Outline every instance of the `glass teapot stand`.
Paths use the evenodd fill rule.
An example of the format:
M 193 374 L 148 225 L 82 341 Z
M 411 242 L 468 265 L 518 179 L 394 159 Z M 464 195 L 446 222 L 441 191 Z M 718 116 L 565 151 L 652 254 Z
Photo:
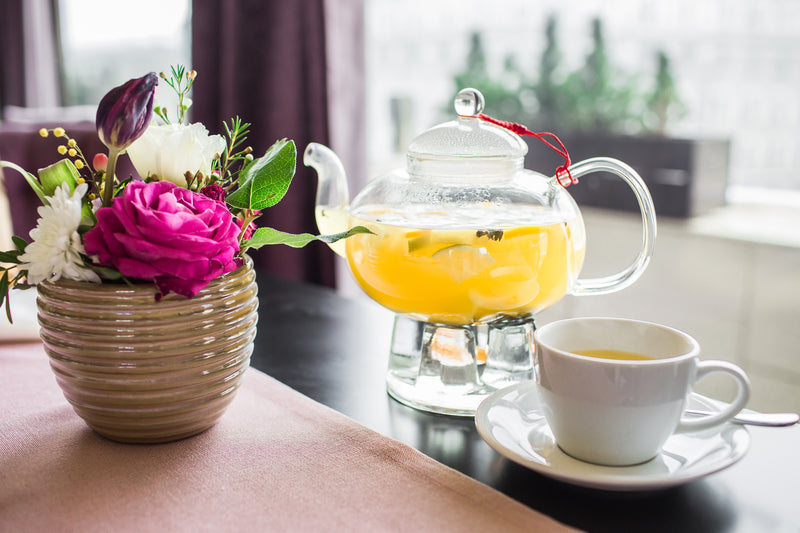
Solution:
M 387 391 L 396 400 L 416 409 L 442 414 L 460 416 L 473 416 L 480 402 L 494 391 L 519 382 L 533 379 L 533 333 L 535 326 L 533 316 L 502 317 L 487 323 L 462 326 L 445 325 L 419 321 L 404 315 L 397 315 L 395 319 L 387 377 Z

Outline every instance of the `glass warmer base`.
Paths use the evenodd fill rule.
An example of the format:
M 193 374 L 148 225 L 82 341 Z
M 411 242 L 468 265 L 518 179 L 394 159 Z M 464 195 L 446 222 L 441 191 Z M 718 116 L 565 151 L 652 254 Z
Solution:
M 533 332 L 535 328 L 533 317 L 503 317 L 487 323 L 464 326 L 445 325 L 419 321 L 399 314 L 395 319 L 387 379 L 387 391 L 396 400 L 415 409 L 454 416 L 473 416 L 481 401 L 496 390 L 524 381 L 533 379 Z

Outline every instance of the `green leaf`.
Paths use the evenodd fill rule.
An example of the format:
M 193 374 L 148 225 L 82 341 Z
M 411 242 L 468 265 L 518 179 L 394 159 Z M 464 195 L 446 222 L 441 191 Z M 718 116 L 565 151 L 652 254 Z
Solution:
M 55 190 L 63 183 L 67 183 L 70 192 L 74 192 L 78 179 L 80 176 L 79 172 L 71 160 L 65 158 L 38 171 L 39 180 L 45 193 L 49 196 L 53 195 Z
M 285 138 L 273 144 L 262 157 L 254 160 L 241 171 L 239 178 L 239 185 L 236 191 L 227 195 L 226 202 L 235 208 L 255 210 L 261 210 L 277 204 L 283 197 L 288 189 L 295 172 L 296 160 L 296 148 L 294 142 Z
M 11 315 L 10 304 L 9 292 L 10 284 L 8 275 L 8 271 L 4 271 L 2 277 L 0 277 L 0 305 L 4 304 L 7 319 L 9 323 L 14 323 Z
M 356 226 L 347 230 L 347 231 L 334 234 L 326 235 L 320 235 L 316 237 L 319 240 L 326 243 L 332 243 L 342 239 L 348 238 L 354 235 L 367 233 L 368 234 L 374 234 L 374 232 L 364 226 Z
M 20 252 L 24 252 L 28 244 L 25 240 L 17 236 L 12 236 L 12 241 L 13 243 L 17 248 Z
M 246 139 L 250 129 L 251 123 L 243 123 L 240 117 L 236 116 L 230 120 L 230 127 L 227 123 L 223 123 L 229 140 L 227 150 L 230 157 L 232 157 L 238 148 Z
M 22 252 L 18 250 L 14 250 L 10 251 L 0 251 L 0 263 L 11 263 L 18 264 L 20 263 L 19 259 L 18 259 Z
M 36 177 L 21 167 L 13 163 L 6 161 L 0 161 L 0 168 L 10 168 L 22 174 L 32 189 L 37 195 L 42 202 L 46 205 L 50 205 L 42 187 Z
M 263 246 L 279 244 L 286 245 L 296 248 L 302 248 L 312 241 L 317 240 L 327 243 L 331 243 L 361 233 L 372 233 L 372 231 L 363 226 L 356 226 L 344 232 L 330 235 L 323 235 L 315 236 L 309 233 L 297 234 L 292 234 L 279 231 L 272 228 L 258 228 L 249 240 L 244 242 L 242 246 L 257 249 Z
M 111 268 L 92 265 L 89 265 L 89 268 L 95 272 L 101 277 L 108 280 L 120 280 L 125 278 L 120 272 L 116 270 Z

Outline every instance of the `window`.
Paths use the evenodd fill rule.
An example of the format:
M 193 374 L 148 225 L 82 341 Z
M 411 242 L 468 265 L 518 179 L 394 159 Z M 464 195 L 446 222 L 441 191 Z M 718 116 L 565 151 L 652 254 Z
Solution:
M 495 82 L 503 79 L 507 56 L 513 55 L 523 77 L 535 81 L 539 75 L 539 61 L 545 46 L 545 24 L 551 14 L 557 18 L 557 37 L 561 60 L 556 73 L 563 76 L 580 67 L 591 49 L 591 19 L 602 19 L 609 66 L 626 79 L 631 78 L 636 90 L 652 91 L 656 73 L 656 51 L 663 50 L 668 54 L 677 93 L 687 112 L 667 123 L 667 133 L 678 137 L 731 139 L 728 185 L 743 188 L 766 188 L 800 192 L 800 81 L 800 3 L 772 0 L 757 3 L 746 0 L 670 1 L 650 0 L 634 3 L 624 0 L 527 1 L 521 0 L 492 4 L 474 0 L 432 2 L 413 0 L 399 4 L 390 0 L 366 1 L 366 64 L 368 151 L 373 169 L 403 166 L 401 141 L 453 116 L 451 101 L 457 90 L 454 77 L 465 70 L 472 32 L 481 33 L 487 69 Z M 499 114 L 497 106 L 486 113 Z
M 166 71 L 173 64 L 191 65 L 191 0 L 138 0 L 134 2 L 110 2 L 106 0 L 58 0 L 58 27 L 60 32 L 62 100 L 63 105 L 95 105 L 109 89 L 126 81 L 138 73 Z

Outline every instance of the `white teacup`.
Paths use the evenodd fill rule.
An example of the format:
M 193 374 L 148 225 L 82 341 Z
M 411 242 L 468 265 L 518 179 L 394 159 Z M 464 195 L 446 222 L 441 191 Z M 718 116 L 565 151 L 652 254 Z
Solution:
M 550 323 L 536 330 L 534 336 L 536 346 L 534 370 L 538 393 L 546 419 L 560 448 L 573 457 L 597 464 L 621 466 L 642 463 L 655 457 L 669 436 L 676 432 L 700 431 L 722 424 L 737 414 L 747 403 L 750 393 L 749 380 L 742 369 L 726 361 L 699 361 L 700 347 L 696 340 L 681 331 L 661 325 L 629 319 L 605 318 L 573 318 Z M 695 383 L 711 372 L 726 372 L 738 383 L 738 392 L 733 402 L 718 413 L 702 418 L 682 418 L 685 403 Z M 578 354 L 589 350 L 618 351 L 648 356 L 647 360 L 626 360 Z

